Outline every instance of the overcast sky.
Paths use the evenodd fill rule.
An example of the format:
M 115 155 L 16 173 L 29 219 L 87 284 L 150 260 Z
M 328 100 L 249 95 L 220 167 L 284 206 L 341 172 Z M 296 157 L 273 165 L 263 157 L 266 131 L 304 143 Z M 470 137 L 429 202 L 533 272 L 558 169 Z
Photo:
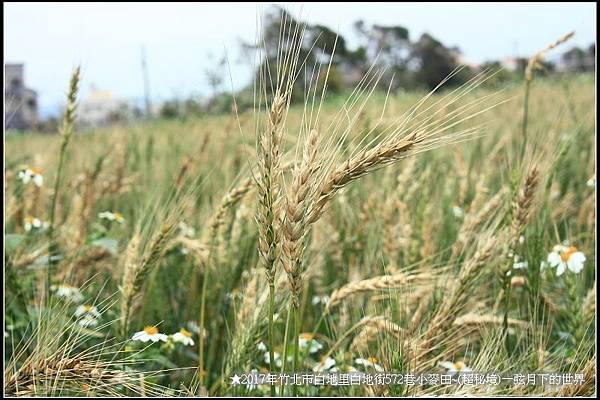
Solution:
M 25 84 L 38 91 L 42 114 L 55 113 L 62 101 L 72 66 L 80 62 L 83 69 L 83 95 L 92 84 L 99 88 L 111 90 L 116 96 L 128 99 L 141 99 L 143 92 L 140 55 L 142 44 L 146 47 L 152 99 L 158 101 L 176 96 L 209 95 L 204 69 L 214 64 L 225 48 L 230 58 L 234 88 L 238 88 L 249 80 L 250 63 L 239 61 L 239 39 L 250 41 L 255 37 L 257 14 L 269 4 L 246 3 L 232 4 L 147 3 L 91 4 L 56 3 L 52 4 L 20 3 L 4 3 L 4 62 L 25 62 Z M 399 4 L 381 3 L 322 3 L 290 4 L 292 11 L 300 12 L 306 22 L 324 24 L 338 31 L 354 45 L 352 23 L 357 20 L 385 25 L 400 25 L 408 27 L 412 40 L 427 31 L 448 46 L 459 46 L 467 60 L 478 62 L 517 54 L 526 55 L 541 49 L 558 37 L 572 30 L 577 31 L 572 45 L 587 46 L 595 41 L 596 12 L 595 3 L 466 4 L 428 3 Z

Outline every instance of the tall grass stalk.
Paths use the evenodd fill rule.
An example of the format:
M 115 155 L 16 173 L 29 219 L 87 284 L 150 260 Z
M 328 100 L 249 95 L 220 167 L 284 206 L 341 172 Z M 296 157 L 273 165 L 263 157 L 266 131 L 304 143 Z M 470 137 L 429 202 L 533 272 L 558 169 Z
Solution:
M 73 132 L 77 106 L 77 95 L 79 87 L 80 77 L 80 67 L 76 66 L 72 72 L 67 97 L 67 102 L 60 131 L 61 143 L 60 147 L 58 165 L 54 183 L 54 188 L 51 201 L 50 210 L 50 219 L 47 233 L 50 244 L 48 259 L 48 268 L 46 272 L 46 292 L 49 291 L 51 283 L 51 271 L 53 264 L 55 264 L 54 258 L 58 252 L 58 246 L 54 237 L 55 229 L 57 200 L 60 194 L 60 188 L 64 165 L 66 150 Z

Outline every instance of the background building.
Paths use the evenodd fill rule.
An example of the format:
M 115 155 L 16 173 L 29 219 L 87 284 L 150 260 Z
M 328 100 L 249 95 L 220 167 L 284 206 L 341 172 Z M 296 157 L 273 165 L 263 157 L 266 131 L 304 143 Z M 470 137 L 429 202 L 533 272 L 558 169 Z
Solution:
M 102 126 L 128 118 L 129 110 L 128 105 L 124 101 L 114 98 L 111 91 L 107 90 L 100 90 L 92 87 L 87 96 L 83 98 L 78 108 L 78 122 L 81 126 L 90 128 Z
M 5 64 L 5 129 L 10 129 L 25 130 L 34 128 L 38 122 L 38 108 L 37 93 L 33 90 L 25 87 L 24 76 L 24 64 Z

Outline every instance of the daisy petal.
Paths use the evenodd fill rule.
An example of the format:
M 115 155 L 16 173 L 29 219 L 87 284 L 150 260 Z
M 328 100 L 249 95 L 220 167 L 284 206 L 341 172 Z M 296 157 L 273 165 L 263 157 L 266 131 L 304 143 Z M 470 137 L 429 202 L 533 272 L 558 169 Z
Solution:
M 555 267 L 559 265 L 562 261 L 559 254 L 555 252 L 551 252 L 548 256 L 548 258 L 547 260 L 550 266 Z

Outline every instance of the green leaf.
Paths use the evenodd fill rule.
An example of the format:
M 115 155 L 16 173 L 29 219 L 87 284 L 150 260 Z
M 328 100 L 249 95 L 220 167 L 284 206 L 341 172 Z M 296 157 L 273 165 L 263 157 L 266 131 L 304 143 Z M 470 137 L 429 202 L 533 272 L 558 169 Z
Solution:
M 5 236 L 5 250 L 7 254 L 13 252 L 17 247 L 25 238 L 25 236 L 21 234 L 8 234 L 6 235 Z

